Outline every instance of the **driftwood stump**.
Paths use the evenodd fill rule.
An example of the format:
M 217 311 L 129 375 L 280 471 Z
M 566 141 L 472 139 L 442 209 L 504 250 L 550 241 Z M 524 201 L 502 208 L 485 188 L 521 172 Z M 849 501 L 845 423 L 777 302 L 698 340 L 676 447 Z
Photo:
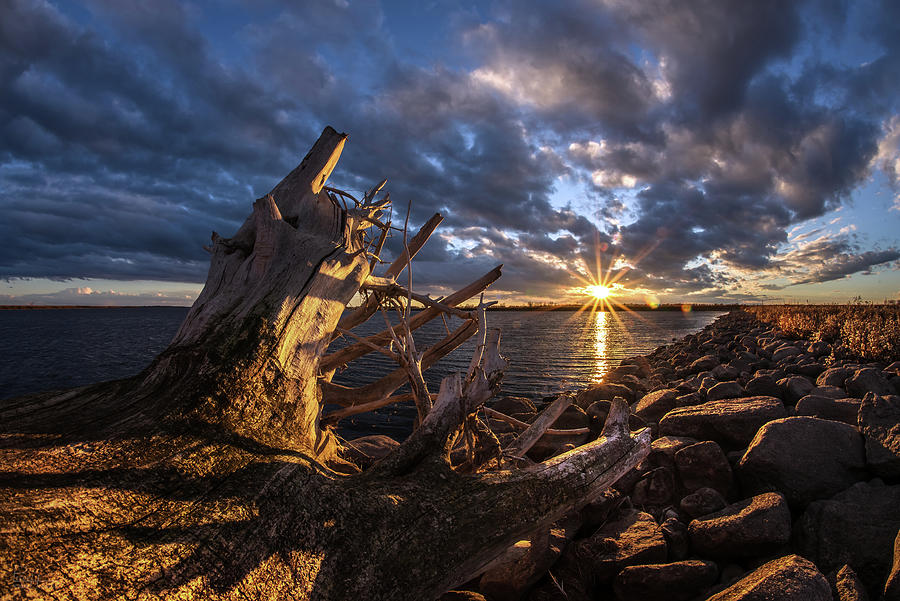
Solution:
M 351 390 L 329 382 L 336 368 L 376 348 L 392 354 L 388 344 L 483 290 L 500 275 L 498 269 L 440 302 L 420 298 L 428 307 L 385 332 L 328 355 L 330 340 L 372 316 L 386 297 L 413 295 L 394 281 L 440 220 L 438 215 L 407 243 L 407 250 L 379 279 L 370 275 L 390 225 L 379 220 L 386 201 L 373 198 L 384 182 L 363 199 L 346 206 L 347 194 L 325 187 L 348 136 L 327 127 L 308 155 L 272 192 L 254 203 L 251 215 L 232 239 L 213 234 L 208 282 L 169 347 L 136 377 L 4 401 L 0 417 L 0 594 L 6 598 L 74 599 L 431 599 L 474 576 L 510 545 L 593 498 L 648 453 L 649 434 L 627 432 L 627 407 L 617 403 L 600 439 L 540 464 L 463 473 L 452 468 L 447 456 L 464 423 L 494 393 L 504 364 L 497 351 L 498 336 L 487 333 L 475 315 L 431 349 L 410 354 L 405 367 L 366 387 Z M 407 397 L 419 402 L 422 420 L 411 436 L 389 456 L 363 473 L 341 458 L 342 443 L 327 425 L 343 417 Z M 403 383 L 477 332 L 483 338 L 468 374 L 446 377 L 436 398 L 414 387 L 411 395 L 390 396 Z M 359 289 L 374 291 L 360 308 L 344 316 L 346 305 Z M 342 407 L 323 417 L 325 402 Z

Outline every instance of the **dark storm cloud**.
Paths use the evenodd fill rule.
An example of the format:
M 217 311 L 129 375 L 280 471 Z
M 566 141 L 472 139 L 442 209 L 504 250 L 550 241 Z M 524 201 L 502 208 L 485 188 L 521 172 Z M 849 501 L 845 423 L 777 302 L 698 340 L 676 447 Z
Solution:
M 859 247 L 845 237 L 834 237 L 823 235 L 816 239 L 802 244 L 797 248 L 781 255 L 773 264 L 777 274 L 790 280 L 786 285 L 767 286 L 771 289 L 781 289 L 795 285 L 826 282 L 841 279 L 855 273 L 871 274 L 875 268 L 900 259 L 900 250 L 893 248 L 880 250 L 860 251 Z
M 419 57 L 402 56 L 379 4 L 328 2 L 197 5 L 96 0 L 78 21 L 37 0 L 11 0 L 0 9 L 0 195 L 5 217 L 0 232 L 9 241 L 0 257 L 0 277 L 87 277 L 203 281 L 208 258 L 200 248 L 212 228 L 228 236 L 248 214 L 252 200 L 267 191 L 298 162 L 326 123 L 352 134 L 332 183 L 358 193 L 386 176 L 394 205 L 394 226 L 403 223 L 409 201 L 412 231 L 438 210 L 446 216 L 438 235 L 421 251 L 418 282 L 435 287 L 463 284 L 504 262 L 503 290 L 552 296 L 554 290 L 579 284 L 571 271 L 581 264 L 592 270 L 598 248 L 605 267 L 621 256 L 633 267 L 621 274 L 623 284 L 684 293 L 721 289 L 738 281 L 730 271 L 773 270 L 787 242 L 787 228 L 838 206 L 867 175 L 886 119 L 896 108 L 898 64 L 895 7 L 888 2 L 864 20 L 883 54 L 859 67 L 814 60 L 788 62 L 811 42 L 813 21 L 840 38 L 846 9 L 841 3 L 623 1 L 510 4 L 445 17 L 455 48 L 423 48 Z M 562 178 L 595 185 L 581 200 L 554 197 Z M 846 247 L 842 270 L 866 270 L 878 256 Z M 400 238 L 392 238 L 384 256 L 399 253 Z M 221 27 L 229 18 L 248 25 Z

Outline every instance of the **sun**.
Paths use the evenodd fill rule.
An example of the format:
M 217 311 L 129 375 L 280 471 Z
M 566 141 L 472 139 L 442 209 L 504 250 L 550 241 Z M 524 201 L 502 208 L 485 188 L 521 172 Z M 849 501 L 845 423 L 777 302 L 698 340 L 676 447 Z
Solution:
M 610 287 L 602 285 L 590 285 L 586 287 L 587 293 L 596 299 L 600 300 L 608 298 L 611 295 L 612 291 Z

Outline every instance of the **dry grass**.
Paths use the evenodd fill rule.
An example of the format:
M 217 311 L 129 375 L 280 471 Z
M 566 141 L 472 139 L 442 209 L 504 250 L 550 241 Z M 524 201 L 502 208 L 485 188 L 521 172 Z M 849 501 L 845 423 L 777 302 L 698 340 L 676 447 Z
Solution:
M 900 305 L 860 305 L 773 305 L 744 307 L 760 320 L 778 327 L 791 336 L 813 340 L 820 340 L 834 344 L 841 344 L 852 354 L 862 359 L 891 362 L 900 359 Z

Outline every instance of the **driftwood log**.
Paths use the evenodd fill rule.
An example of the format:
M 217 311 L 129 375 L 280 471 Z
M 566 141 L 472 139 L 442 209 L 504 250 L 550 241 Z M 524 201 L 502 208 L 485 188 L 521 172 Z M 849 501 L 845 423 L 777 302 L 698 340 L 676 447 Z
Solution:
M 485 331 L 482 317 L 454 308 L 499 278 L 499 268 L 440 302 L 418 295 L 426 309 L 406 315 L 390 329 L 327 355 L 332 339 L 375 315 L 388 298 L 414 296 L 395 281 L 440 221 L 438 215 L 407 241 L 404 253 L 378 278 L 371 275 L 391 225 L 382 221 L 388 198 L 375 199 L 384 182 L 360 199 L 325 186 L 348 136 L 327 127 L 301 164 L 254 206 L 250 216 L 232 239 L 213 235 L 208 281 L 169 347 L 136 377 L 4 401 L 0 416 L 0 595 L 5 598 L 76 599 L 432 599 L 475 576 L 508 547 L 597 496 L 648 453 L 649 433 L 628 433 L 626 406 L 616 402 L 600 439 L 536 465 L 513 459 L 490 469 L 473 465 L 467 474 L 450 466 L 449 453 L 477 409 L 495 392 L 505 363 L 498 354 L 499 335 Z M 412 397 L 421 415 L 413 435 L 383 460 L 363 472 L 342 458 L 342 443 L 329 425 L 346 416 Z M 368 386 L 352 390 L 330 382 L 335 369 L 374 350 L 400 357 L 400 368 Z M 482 339 L 468 372 L 446 378 L 435 396 L 416 384 L 422 371 L 475 333 Z M 410 332 L 444 312 L 464 317 L 463 325 L 431 348 L 416 352 Z M 353 312 L 344 309 L 359 290 L 369 290 L 367 300 Z M 412 394 L 391 396 L 406 381 L 413 381 Z M 521 453 L 535 434 L 532 428 L 515 448 Z

